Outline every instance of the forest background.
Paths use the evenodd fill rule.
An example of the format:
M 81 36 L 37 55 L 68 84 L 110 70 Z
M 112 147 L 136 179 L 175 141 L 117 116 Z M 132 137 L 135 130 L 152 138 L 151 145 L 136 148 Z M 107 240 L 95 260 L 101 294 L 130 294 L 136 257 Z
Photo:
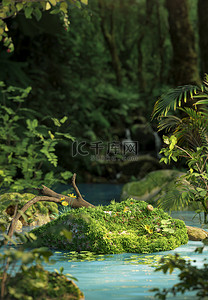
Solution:
M 172 87 L 190 84 L 200 84 L 204 75 L 208 70 L 208 59 L 207 52 L 208 40 L 207 29 L 208 1 L 197 0 L 89 0 L 88 5 L 81 10 L 71 6 L 69 11 L 70 27 L 69 31 L 65 30 L 58 16 L 45 12 L 39 22 L 33 17 L 26 19 L 24 13 L 6 20 L 10 35 L 14 42 L 15 51 L 13 53 L 1 43 L 0 48 L 0 81 L 4 81 L 7 86 L 16 86 L 22 88 L 33 87 L 25 103 L 27 109 L 34 109 L 37 113 L 38 122 L 49 126 L 49 117 L 60 119 L 67 115 L 64 132 L 75 138 L 70 141 L 61 141 L 56 150 L 59 160 L 59 172 L 66 170 L 78 173 L 80 180 L 87 182 L 121 182 L 138 177 L 136 166 L 117 153 L 116 160 L 92 159 L 95 154 L 107 154 L 109 144 L 127 140 L 139 141 L 139 155 L 149 155 L 158 160 L 155 145 L 154 133 L 157 129 L 157 122 L 150 119 L 154 104 L 158 97 Z M 144 173 L 160 167 L 154 161 L 153 167 L 146 164 Z M 51 170 L 51 165 L 46 161 L 42 163 L 41 168 Z M 121 168 L 124 174 L 129 176 L 120 176 Z M 75 153 L 81 144 L 80 153 Z

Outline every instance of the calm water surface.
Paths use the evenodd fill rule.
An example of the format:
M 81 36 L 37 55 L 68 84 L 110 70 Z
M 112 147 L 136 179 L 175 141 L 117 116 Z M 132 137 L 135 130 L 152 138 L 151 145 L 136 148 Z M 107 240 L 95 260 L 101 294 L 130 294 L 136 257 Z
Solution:
M 181 246 L 173 251 L 161 252 L 146 255 L 140 254 L 126 254 L 106 255 L 91 261 L 70 261 L 65 251 L 54 251 L 53 259 L 55 260 L 55 264 L 51 265 L 45 265 L 45 268 L 50 271 L 54 271 L 54 269 L 58 269 L 63 265 L 65 274 L 69 273 L 78 279 L 77 284 L 84 294 L 86 300 L 118 300 L 155 299 L 154 294 L 148 290 L 157 287 L 161 288 L 170 287 L 178 281 L 177 278 L 178 271 L 174 271 L 171 275 L 165 275 L 161 272 L 154 272 L 154 266 L 163 255 L 172 254 L 176 252 L 187 259 L 196 260 L 195 264 L 200 267 L 203 265 L 203 259 L 207 257 L 208 253 L 208 247 L 205 248 L 202 254 L 197 254 L 194 252 L 195 248 L 204 245 L 200 242 L 189 241 L 188 244 Z M 98 184 L 86 185 L 79 185 L 81 193 L 85 196 L 86 200 L 96 205 L 100 204 L 107 205 L 113 199 L 119 200 L 122 185 L 102 185 Z M 187 225 L 200 226 L 199 218 L 193 218 L 195 214 L 192 212 L 173 212 L 172 217 L 183 219 Z M 187 294 L 175 297 L 168 297 L 168 299 L 195 299 L 194 294 Z M 56 192 L 62 192 L 60 190 Z
M 179 271 L 175 271 L 170 275 L 165 275 L 161 272 L 154 272 L 155 268 L 154 266 L 163 255 L 173 254 L 175 251 L 187 259 L 196 260 L 195 264 L 199 267 L 203 265 L 203 259 L 207 257 L 208 251 L 208 247 L 205 248 L 202 254 L 197 254 L 193 251 L 198 247 L 204 245 L 200 242 L 189 241 L 187 245 L 181 246 L 173 251 L 160 252 L 146 255 L 140 254 L 126 254 L 107 255 L 103 256 L 103 260 L 85 261 L 68 261 L 66 252 L 54 252 L 55 265 L 47 266 L 48 270 L 53 271 L 55 267 L 57 269 L 64 265 L 64 272 L 69 273 L 78 279 L 77 283 L 79 287 L 83 292 L 86 300 L 103 300 L 107 299 L 112 300 L 155 299 L 154 294 L 148 290 L 157 287 L 162 288 L 169 287 L 178 282 L 177 276 Z M 96 205 L 100 204 L 104 205 L 108 205 L 113 198 L 119 201 L 122 185 L 98 184 L 82 184 L 78 186 L 86 200 Z M 200 226 L 199 217 L 194 217 L 196 213 L 190 212 L 173 212 L 172 217 L 184 220 L 187 225 Z M 193 292 L 175 297 L 168 297 L 168 299 L 195 299 Z

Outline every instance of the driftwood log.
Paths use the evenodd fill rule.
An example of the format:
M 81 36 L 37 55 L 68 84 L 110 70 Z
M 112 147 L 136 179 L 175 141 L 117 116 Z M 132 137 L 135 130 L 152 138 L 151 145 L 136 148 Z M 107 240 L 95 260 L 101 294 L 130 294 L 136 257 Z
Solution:
M 59 194 L 55 192 L 49 188 L 43 185 L 42 184 L 42 189 L 38 189 L 40 195 L 35 197 L 29 201 L 23 206 L 19 212 L 17 212 L 17 205 L 15 208 L 15 212 L 12 220 L 7 232 L 7 236 L 10 238 L 12 237 L 14 232 L 15 226 L 18 220 L 19 220 L 23 213 L 25 213 L 28 208 L 32 205 L 40 201 L 46 201 L 50 202 L 61 203 L 61 199 L 63 199 L 69 203 L 72 208 L 89 207 L 95 207 L 92 204 L 84 200 L 80 193 L 78 188 L 75 183 L 76 179 L 76 173 L 75 173 L 72 178 L 72 186 L 74 189 L 77 196 L 78 197 L 74 198 L 60 194 Z M 9 240 L 5 240 L 4 244 L 7 244 Z

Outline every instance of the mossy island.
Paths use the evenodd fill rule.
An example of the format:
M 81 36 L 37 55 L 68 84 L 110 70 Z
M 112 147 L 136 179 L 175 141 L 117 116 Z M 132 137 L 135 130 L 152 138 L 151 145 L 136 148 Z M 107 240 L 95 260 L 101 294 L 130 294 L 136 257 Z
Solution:
M 119 203 L 112 201 L 110 205 L 106 206 L 102 206 L 74 209 L 60 216 L 56 219 L 40 227 L 33 229 L 32 232 L 36 235 L 37 239 L 33 246 L 46 246 L 50 248 L 71 251 L 91 251 L 97 254 L 135 253 L 150 253 L 175 249 L 179 246 L 188 242 L 187 230 L 183 221 L 172 218 L 161 209 L 155 208 L 143 201 L 137 201 L 130 198 Z M 66 236 L 59 233 L 64 229 L 71 231 L 71 239 L 67 240 Z

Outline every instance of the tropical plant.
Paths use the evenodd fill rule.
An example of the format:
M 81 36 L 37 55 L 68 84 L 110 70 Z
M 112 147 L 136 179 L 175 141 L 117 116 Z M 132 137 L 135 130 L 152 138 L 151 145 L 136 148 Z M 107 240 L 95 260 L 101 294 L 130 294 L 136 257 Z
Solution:
M 163 130 L 172 133 L 171 137 L 164 136 L 164 141 L 167 146 L 160 151 L 165 156 L 161 158 L 161 162 L 168 163 L 172 160 L 176 161 L 181 157 L 185 158 L 189 169 L 187 173 L 178 180 L 177 191 L 169 194 L 167 197 L 159 200 L 159 205 L 166 209 L 169 204 L 169 208 L 176 208 L 176 202 L 179 207 L 186 205 L 192 201 L 197 201 L 201 203 L 201 209 L 204 213 L 204 221 L 207 222 L 207 216 L 208 210 L 207 206 L 208 198 L 208 176 L 207 172 L 208 146 L 208 111 L 207 107 L 208 101 L 208 75 L 205 76 L 204 84 L 200 87 L 188 85 L 171 90 L 165 95 L 164 95 L 156 102 L 153 113 L 153 117 L 159 117 L 159 130 Z M 169 111 L 177 109 L 182 114 L 177 116 L 168 113 Z

